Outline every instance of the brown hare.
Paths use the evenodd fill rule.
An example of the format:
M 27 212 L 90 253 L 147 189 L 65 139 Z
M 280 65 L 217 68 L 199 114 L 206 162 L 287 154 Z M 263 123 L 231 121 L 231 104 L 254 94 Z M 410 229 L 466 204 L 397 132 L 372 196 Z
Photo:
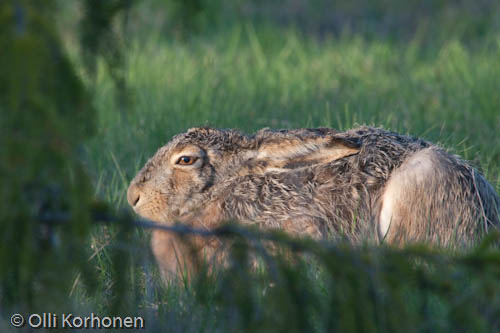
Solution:
M 196 227 L 210 229 L 228 220 L 256 224 L 263 228 L 278 228 L 292 234 L 309 236 L 314 238 L 341 237 L 357 242 L 374 239 L 397 245 L 412 242 L 426 242 L 442 246 L 469 246 L 478 241 L 485 232 L 500 225 L 500 199 L 493 188 L 482 175 L 463 160 L 426 141 L 377 128 L 361 127 L 341 133 L 327 128 L 288 130 L 261 129 L 254 135 L 245 135 L 238 131 L 207 128 L 194 128 L 176 136 L 150 159 L 130 184 L 127 195 L 128 201 L 139 215 L 157 222 L 167 224 L 177 221 Z M 179 272 L 178 263 L 189 260 L 186 249 L 176 236 L 156 229 L 152 236 L 152 250 L 164 274 Z M 199 240 L 197 249 L 212 252 L 217 248 L 217 240 Z

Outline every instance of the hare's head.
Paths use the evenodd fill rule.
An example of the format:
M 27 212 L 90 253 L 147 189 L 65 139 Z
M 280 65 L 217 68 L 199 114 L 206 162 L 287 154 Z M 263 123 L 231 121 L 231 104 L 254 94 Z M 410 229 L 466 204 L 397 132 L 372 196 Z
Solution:
M 130 204 L 139 215 L 158 222 L 170 222 L 186 214 L 199 210 L 213 198 L 215 188 L 238 181 L 238 178 L 270 172 L 291 172 L 295 169 L 309 166 L 319 163 L 324 163 L 355 154 L 359 151 L 359 144 L 343 137 L 338 133 L 329 129 L 274 130 L 264 129 L 251 136 L 245 135 L 235 130 L 222 130 L 207 128 L 193 128 L 182 134 L 177 135 L 167 144 L 159 149 L 132 181 L 128 189 L 127 198 Z

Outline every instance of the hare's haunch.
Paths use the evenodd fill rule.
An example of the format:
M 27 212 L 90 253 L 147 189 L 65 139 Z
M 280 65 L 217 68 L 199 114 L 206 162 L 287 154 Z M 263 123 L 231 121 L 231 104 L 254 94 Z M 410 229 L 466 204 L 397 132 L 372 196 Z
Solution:
M 357 242 L 376 238 L 392 244 L 401 244 L 409 242 L 427 242 L 444 246 L 473 245 L 484 233 L 500 224 L 500 199 L 491 185 L 473 168 L 463 160 L 426 141 L 372 127 L 361 127 L 343 132 L 325 128 L 290 130 L 261 130 L 254 135 L 245 135 L 238 131 L 206 128 L 194 128 L 176 136 L 150 159 L 130 184 L 127 195 L 129 203 L 139 215 L 164 224 L 177 221 L 204 228 L 211 228 L 231 219 L 259 225 L 264 228 L 279 228 L 296 235 L 304 235 L 316 238 L 341 237 Z M 164 270 L 175 270 L 176 261 L 183 258 L 183 250 L 173 237 L 159 231 L 153 233 L 152 249 Z

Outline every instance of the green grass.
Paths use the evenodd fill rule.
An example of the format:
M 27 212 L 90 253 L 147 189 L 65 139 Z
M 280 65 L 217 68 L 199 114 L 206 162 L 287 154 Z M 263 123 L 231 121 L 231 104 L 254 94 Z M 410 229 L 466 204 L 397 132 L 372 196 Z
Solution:
M 196 37 L 182 41 L 169 41 L 155 35 L 132 39 L 126 52 L 128 64 L 125 70 L 131 102 L 125 110 L 115 104 L 113 83 L 103 64 L 99 66 L 96 83 L 87 82 L 94 92 L 94 104 L 98 111 L 98 133 L 85 147 L 87 167 L 95 183 L 95 194 L 118 210 L 126 208 L 126 190 L 129 181 L 148 158 L 173 135 L 195 126 L 232 127 L 251 132 L 263 127 L 292 128 L 326 126 L 345 130 L 357 124 L 379 125 L 400 132 L 422 137 L 439 143 L 482 168 L 490 182 L 499 190 L 500 174 L 500 36 L 493 35 L 471 48 L 452 38 L 430 49 L 417 41 L 397 42 L 370 40 L 355 36 L 320 39 L 302 34 L 292 29 L 256 29 L 250 24 L 233 27 L 224 33 Z M 288 281 L 285 289 L 275 287 L 266 299 L 261 294 L 269 279 L 268 273 L 247 276 L 236 268 L 220 273 L 226 284 L 206 282 L 205 288 L 195 284 L 163 286 L 148 249 L 147 233 L 134 230 L 129 238 L 121 239 L 113 228 L 98 227 L 91 241 L 93 256 L 90 260 L 99 272 L 97 292 L 90 296 L 81 288 L 76 287 L 75 298 L 86 308 L 108 309 L 113 281 L 113 251 L 124 247 L 132 260 L 125 272 L 128 285 L 127 296 L 131 306 L 147 314 L 153 329 L 165 324 L 171 331 L 233 329 L 257 330 L 260 321 L 268 330 L 270 322 L 285 328 L 292 324 L 321 331 L 334 321 L 337 329 L 343 331 L 404 327 L 413 331 L 432 329 L 445 332 L 459 322 L 479 313 L 490 319 L 495 317 L 476 297 L 487 294 L 483 288 L 496 285 L 498 275 L 485 273 L 489 267 L 460 266 L 467 258 L 458 259 L 458 263 L 441 271 L 439 262 L 428 262 L 430 270 L 421 268 L 411 271 L 412 265 L 404 262 L 405 252 L 369 254 L 370 250 L 335 250 L 331 255 L 347 268 L 343 274 L 341 264 L 326 267 L 335 283 L 316 274 L 313 268 L 283 266 L 279 282 Z M 493 314 L 497 314 L 499 309 L 498 286 L 492 289 Z M 487 330 L 483 322 L 471 320 L 469 329 Z M 355 260 L 367 260 L 368 271 L 361 266 L 349 267 Z M 373 279 L 388 279 L 383 281 L 358 278 L 359 274 L 372 274 Z M 416 256 L 418 261 L 432 257 L 424 252 Z M 456 294 L 464 283 L 468 286 L 462 296 Z M 396 263 L 393 268 L 385 256 L 392 256 Z M 427 284 L 442 275 L 443 280 L 433 285 Z M 253 285 L 249 278 L 262 279 L 260 284 Z M 479 282 L 481 273 L 492 281 Z M 229 300 L 225 288 L 236 295 Z M 305 304 L 303 310 L 289 304 Z M 238 293 L 239 288 L 247 288 L 249 293 Z M 230 273 L 237 277 L 231 286 Z M 391 280 L 391 269 L 398 273 Z M 374 313 L 363 313 L 361 306 Z M 461 305 L 470 312 L 461 313 Z M 411 329 L 410 323 L 421 323 Z M 287 306 L 277 301 L 282 298 Z

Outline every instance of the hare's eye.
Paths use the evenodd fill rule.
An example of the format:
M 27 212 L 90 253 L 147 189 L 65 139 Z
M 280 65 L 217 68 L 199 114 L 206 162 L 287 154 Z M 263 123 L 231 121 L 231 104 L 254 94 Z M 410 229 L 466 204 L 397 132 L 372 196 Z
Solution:
M 177 164 L 184 165 L 191 165 L 198 159 L 195 157 L 185 156 L 181 156 L 177 162 Z

